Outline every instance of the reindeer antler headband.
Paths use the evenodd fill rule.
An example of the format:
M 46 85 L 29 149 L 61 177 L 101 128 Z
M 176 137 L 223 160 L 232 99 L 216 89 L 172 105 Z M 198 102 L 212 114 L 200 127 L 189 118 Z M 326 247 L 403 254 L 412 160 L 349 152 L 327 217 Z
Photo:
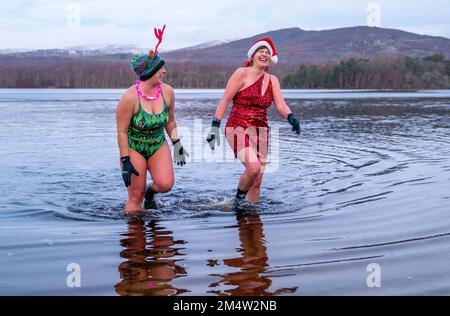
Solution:
M 166 27 L 166 25 L 164 25 L 162 29 L 160 29 L 154 28 L 154 32 L 155 36 L 158 40 L 158 42 L 156 46 L 154 52 L 152 49 L 149 53 L 149 57 L 150 55 L 152 57 L 158 53 L 158 48 L 162 41 L 164 32 Z

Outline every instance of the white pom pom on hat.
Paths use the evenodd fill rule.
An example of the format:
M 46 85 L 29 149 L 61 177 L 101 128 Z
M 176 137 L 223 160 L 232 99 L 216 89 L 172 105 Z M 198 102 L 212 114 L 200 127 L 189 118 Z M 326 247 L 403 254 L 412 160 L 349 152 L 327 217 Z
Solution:
M 272 63 L 276 64 L 278 61 L 278 54 L 277 54 L 275 46 L 270 38 L 266 37 L 267 38 L 262 38 L 254 42 L 250 48 L 247 54 L 248 58 L 251 59 L 252 55 L 255 53 L 258 48 L 262 46 L 266 47 L 269 51 L 271 58 Z

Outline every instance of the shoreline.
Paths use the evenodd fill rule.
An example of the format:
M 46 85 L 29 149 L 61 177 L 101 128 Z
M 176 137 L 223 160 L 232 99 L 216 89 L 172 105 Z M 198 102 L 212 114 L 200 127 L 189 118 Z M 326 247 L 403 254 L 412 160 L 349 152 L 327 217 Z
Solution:
M 283 91 L 311 91 L 324 92 L 328 91 L 335 92 L 375 92 L 379 93 L 388 92 L 394 92 L 399 93 L 403 92 L 408 93 L 413 93 L 423 91 L 446 91 L 450 90 L 450 88 L 430 89 L 328 89 L 324 88 L 304 89 L 291 89 L 293 88 L 284 89 L 282 88 Z M 112 88 L 80 88 L 72 87 L 68 88 L 50 87 L 29 88 L 25 87 L 0 87 L 0 90 L 118 90 L 127 89 L 130 87 Z M 224 90 L 224 88 L 184 88 L 172 87 L 176 90 L 203 90 L 212 90 L 210 91 L 219 90 Z

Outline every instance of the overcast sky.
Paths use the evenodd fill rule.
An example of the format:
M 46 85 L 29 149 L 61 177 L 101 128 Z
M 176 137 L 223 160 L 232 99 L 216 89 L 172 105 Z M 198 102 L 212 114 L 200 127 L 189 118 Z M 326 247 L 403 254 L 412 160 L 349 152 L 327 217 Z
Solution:
M 167 24 L 164 41 L 160 48 L 166 50 L 186 47 L 213 40 L 244 38 L 268 31 L 293 27 L 299 27 L 306 30 L 319 30 L 362 25 L 367 25 L 368 21 L 379 21 L 381 27 L 401 29 L 421 34 L 450 37 L 450 0 L 380 0 L 376 1 L 356 0 L 238 0 L 162 0 L 80 0 L 76 1 L 52 0 L 0 0 L 0 49 L 19 48 L 60 48 L 83 45 L 130 45 L 149 48 L 155 45 L 153 27 Z M 370 3 L 379 3 L 380 12 L 379 19 L 373 18 L 377 11 L 367 11 Z

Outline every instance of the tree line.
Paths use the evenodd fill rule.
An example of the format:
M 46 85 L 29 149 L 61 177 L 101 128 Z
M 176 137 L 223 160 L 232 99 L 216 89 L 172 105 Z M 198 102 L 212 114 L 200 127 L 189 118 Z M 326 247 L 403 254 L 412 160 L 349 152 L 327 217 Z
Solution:
M 59 57 L 55 58 L 41 57 L 0 57 L 0 87 L 5 88 L 125 88 L 135 84 L 136 76 L 130 66 L 128 60 L 132 57 L 126 58 L 107 58 L 103 59 L 97 58 L 77 58 Z M 234 67 L 227 65 L 218 65 L 189 62 L 167 62 L 165 67 L 168 71 L 165 80 L 175 88 L 223 88 L 226 84 L 228 79 L 234 71 Z
M 9 88 L 121 88 L 132 83 L 133 77 L 126 65 L 124 61 L 112 59 L 98 60 L 100 59 L 57 57 L 52 58 L 46 57 L 17 57 L 9 56 L 0 58 L 0 87 Z
M 446 60 L 443 54 L 436 54 L 421 59 L 404 56 L 378 56 L 372 60 L 364 59 L 351 58 L 337 62 L 330 62 L 324 65 L 300 65 L 297 71 L 286 76 L 282 81 L 284 88 L 315 89 L 315 88 L 332 89 L 435 89 L 450 88 L 450 60 Z
M 281 80 L 283 88 L 301 88 L 312 89 L 316 88 L 337 89 L 427 89 L 450 88 L 450 60 L 446 60 L 442 54 L 436 54 L 422 59 L 407 57 L 378 56 L 372 60 L 351 58 L 337 62 L 333 61 L 322 65 L 302 65 L 298 67 L 281 63 L 269 71 L 278 76 Z M 137 80 L 128 62 L 132 55 L 121 54 L 120 55 L 73 58 L 67 57 L 34 57 L 0 56 L 0 88 L 125 88 L 130 86 Z M 208 64 L 184 61 L 168 61 L 165 66 L 168 71 L 165 81 L 176 88 L 225 88 L 228 78 L 239 65 Z

